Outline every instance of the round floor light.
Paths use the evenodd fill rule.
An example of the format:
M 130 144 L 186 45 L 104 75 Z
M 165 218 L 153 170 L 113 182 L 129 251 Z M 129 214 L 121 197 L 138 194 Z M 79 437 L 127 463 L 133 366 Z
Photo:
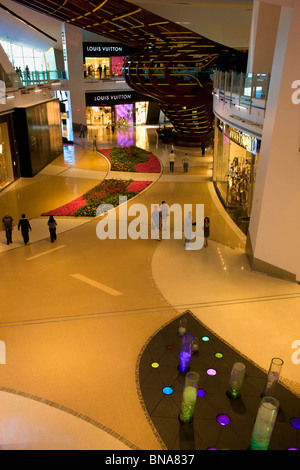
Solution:
M 225 426 L 229 424 L 230 423 L 230 419 L 228 415 L 224 414 L 219 414 L 216 419 L 217 419 L 217 421 L 221 426 Z
M 155 369 L 159 367 L 159 363 L 157 362 L 153 362 L 151 365 L 151 367 Z
M 217 373 L 218 372 L 214 369 L 210 368 L 211 369 L 207 369 L 207 375 L 211 376 L 215 376 Z
M 219 352 L 217 352 L 216 354 L 215 352 L 215 357 L 218 358 L 222 358 L 223 356 L 223 354 Z
M 163 393 L 166 395 L 171 395 L 173 393 L 173 389 L 170 387 L 164 387 L 163 389 Z
M 290 419 L 290 423 L 294 428 L 299 429 L 300 429 L 300 418 L 296 417 Z
M 209 337 L 207 336 L 203 336 L 202 339 L 202 341 L 207 342 L 209 341 Z
M 201 398 L 205 396 L 206 395 L 206 391 L 202 389 L 198 389 L 197 393 L 197 397 L 200 397 Z

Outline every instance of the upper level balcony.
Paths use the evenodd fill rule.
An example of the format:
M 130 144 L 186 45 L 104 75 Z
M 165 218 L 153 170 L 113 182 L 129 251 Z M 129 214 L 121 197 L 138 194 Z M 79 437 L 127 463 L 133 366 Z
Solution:
M 253 135 L 258 138 L 261 137 L 263 126 L 268 95 L 270 79 L 270 74 L 246 74 L 240 73 L 215 71 L 214 76 L 214 112 L 220 119 L 224 120 L 229 124 Z

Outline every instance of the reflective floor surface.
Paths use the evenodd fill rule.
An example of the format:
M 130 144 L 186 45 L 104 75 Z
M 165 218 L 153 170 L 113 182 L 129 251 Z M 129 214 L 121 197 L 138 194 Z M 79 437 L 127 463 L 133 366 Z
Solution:
M 198 149 L 189 149 L 191 160 L 188 174 L 183 173 L 181 158 L 186 149 L 174 147 L 177 156 L 174 174 L 169 171 L 168 156 L 171 146 L 157 142 L 154 128 L 120 129 L 113 134 L 101 126 L 89 129 L 87 139 L 76 138 L 75 146 L 66 146 L 63 154 L 34 178 L 21 179 L 0 194 L 1 211 L 10 213 L 16 222 L 24 211 L 32 224 L 29 244 L 24 246 L 19 232 L 14 228 L 12 245 L 7 246 L 4 233 L 0 231 L 1 285 L 2 296 L 0 329 L 1 353 L 1 449 L 97 448 L 102 449 L 161 449 L 161 443 L 146 417 L 137 388 L 137 363 L 144 346 L 157 331 L 188 309 L 220 338 L 265 371 L 274 356 L 283 358 L 282 381 L 296 393 L 300 394 L 300 364 L 293 362 L 293 343 L 299 339 L 300 285 L 250 271 L 244 251 L 246 238 L 229 218 L 215 194 L 212 181 L 212 149 L 202 158 Z M 106 159 L 92 149 L 92 135 L 97 135 L 99 150 L 117 145 L 135 144 L 153 152 L 162 162 L 162 173 L 153 177 L 153 185 L 127 205 L 142 203 L 148 208 L 164 200 L 169 204 L 204 204 L 205 214 L 211 219 L 211 234 L 207 249 L 186 251 L 182 239 L 157 240 L 145 239 L 100 240 L 96 234 L 97 220 L 58 219 L 58 240 L 51 245 L 43 212 L 53 209 L 81 195 L 111 173 Z

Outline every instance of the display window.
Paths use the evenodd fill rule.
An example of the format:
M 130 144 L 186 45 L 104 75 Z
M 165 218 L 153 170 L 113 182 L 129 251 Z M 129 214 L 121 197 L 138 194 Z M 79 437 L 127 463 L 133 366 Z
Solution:
M 216 127 L 215 137 L 214 173 L 213 178 L 218 193 L 222 200 L 227 211 L 239 227 L 246 233 L 248 228 L 251 212 L 253 192 L 256 172 L 259 155 L 259 141 L 255 138 L 230 127 L 219 121 Z
M 122 72 L 124 63 L 126 59 L 126 57 L 119 56 L 113 57 L 112 55 L 111 60 L 111 75 L 114 76 L 122 76 Z
M 112 109 L 110 106 L 106 106 L 98 107 L 90 106 L 88 107 L 87 108 L 87 124 L 90 125 L 104 125 L 106 126 L 112 122 Z
M 136 121 L 136 125 L 142 125 L 147 123 L 147 118 L 148 112 L 149 102 L 136 102 L 135 105 L 135 111 Z
M 107 78 L 111 76 L 111 59 L 108 57 L 96 57 L 94 58 L 88 57 L 85 59 L 84 70 L 84 74 L 85 78 L 90 78 L 103 79 Z
M 0 190 L 2 190 L 9 184 L 14 181 L 14 176 L 10 143 L 8 125 L 7 121 L 0 123 Z
M 133 113 L 134 105 L 129 103 L 130 104 L 124 104 L 116 105 L 116 123 L 118 127 L 125 126 L 129 126 L 134 124 L 134 120 Z

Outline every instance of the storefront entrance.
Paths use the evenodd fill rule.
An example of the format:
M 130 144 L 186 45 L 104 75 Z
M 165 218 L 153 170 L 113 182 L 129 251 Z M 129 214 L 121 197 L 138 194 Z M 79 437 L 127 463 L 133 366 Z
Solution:
M 256 138 L 241 132 L 219 121 L 215 130 L 214 173 L 213 178 L 216 189 L 227 211 L 235 222 L 241 229 L 245 233 L 247 233 L 251 212 L 253 191 L 258 160 L 259 148 L 259 143 Z
M 17 171 L 16 167 L 14 173 L 14 166 L 13 161 L 14 151 L 11 150 L 11 142 L 9 126 L 9 121 L 2 118 L 0 121 L 0 192 L 2 190 L 16 179 L 15 174 Z
M 90 125 L 101 125 L 106 126 L 112 123 L 112 110 L 111 106 L 104 106 L 100 107 L 94 106 L 89 106 L 86 108 L 87 112 L 87 124 Z

